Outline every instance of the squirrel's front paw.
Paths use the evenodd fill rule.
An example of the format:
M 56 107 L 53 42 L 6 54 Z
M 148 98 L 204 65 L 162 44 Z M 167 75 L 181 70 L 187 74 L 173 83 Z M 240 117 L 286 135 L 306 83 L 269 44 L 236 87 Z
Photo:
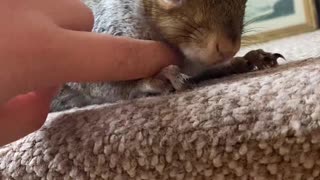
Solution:
M 173 92 L 177 92 L 185 90 L 190 88 L 191 87 L 187 81 L 185 80 L 189 78 L 189 77 L 181 72 L 179 67 L 175 65 L 171 65 L 162 69 L 161 72 L 154 77 L 141 80 L 138 85 L 137 88 L 130 93 L 130 99 L 144 97 L 157 95 L 168 94 Z
M 233 59 L 233 62 L 236 67 L 238 65 L 240 70 L 244 70 L 251 71 L 257 69 L 257 70 L 261 70 L 278 66 L 278 59 L 280 58 L 285 59 L 284 56 L 278 53 L 274 53 L 266 52 L 261 49 L 257 49 L 259 50 L 254 50 L 250 51 L 242 57 L 237 57 Z

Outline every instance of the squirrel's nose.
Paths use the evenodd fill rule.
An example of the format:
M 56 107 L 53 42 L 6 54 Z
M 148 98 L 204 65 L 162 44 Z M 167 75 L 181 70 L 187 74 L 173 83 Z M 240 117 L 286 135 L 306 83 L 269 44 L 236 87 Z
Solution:
M 225 38 L 221 38 L 217 41 L 216 48 L 217 52 L 225 59 L 229 59 L 231 58 L 239 51 L 240 47 L 240 40 L 234 41 L 230 40 L 232 39 Z

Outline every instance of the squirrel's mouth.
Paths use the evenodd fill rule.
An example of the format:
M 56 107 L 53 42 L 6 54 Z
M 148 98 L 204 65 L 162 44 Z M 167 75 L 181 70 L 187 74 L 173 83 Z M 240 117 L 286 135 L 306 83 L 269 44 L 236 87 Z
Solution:
M 209 63 L 203 62 L 198 59 L 191 59 L 185 56 L 184 57 L 183 62 L 180 67 L 181 67 L 183 73 L 189 75 L 189 76 L 193 76 L 198 74 L 204 71 L 204 70 L 212 68 L 212 67 L 220 65 L 226 63 L 230 62 L 231 59 L 221 58 L 217 59 L 213 61 L 215 63 Z
M 208 67 L 216 65 L 227 61 L 231 59 L 229 57 L 225 57 L 218 53 L 207 53 L 206 50 L 205 50 L 194 48 L 190 49 L 181 49 L 182 52 L 185 58 L 189 61 L 193 62 L 194 64 L 198 64 L 204 66 L 208 66 Z

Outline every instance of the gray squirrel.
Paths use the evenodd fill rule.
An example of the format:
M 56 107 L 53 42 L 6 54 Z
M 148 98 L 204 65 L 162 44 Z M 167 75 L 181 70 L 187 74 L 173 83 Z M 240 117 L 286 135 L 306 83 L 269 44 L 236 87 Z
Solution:
M 110 103 L 122 100 L 132 99 L 154 95 L 168 94 L 172 92 L 182 91 L 190 88 L 190 84 L 195 83 L 212 78 L 216 78 L 232 74 L 248 72 L 257 69 L 263 69 L 267 67 L 272 67 L 277 65 L 276 59 L 283 56 L 279 54 L 268 53 L 261 50 L 252 51 L 243 57 L 232 58 L 240 50 L 241 38 L 243 31 L 245 10 L 247 0 L 87 0 L 83 2 L 92 9 L 95 19 L 93 32 L 104 33 L 116 36 L 122 36 L 140 39 L 153 40 L 165 42 L 172 47 L 178 49 L 184 56 L 184 60 L 181 66 L 171 65 L 161 70 L 156 76 L 144 79 L 119 82 L 79 83 L 72 82 L 65 84 L 60 93 L 53 101 L 51 105 L 51 111 L 58 111 L 95 104 Z

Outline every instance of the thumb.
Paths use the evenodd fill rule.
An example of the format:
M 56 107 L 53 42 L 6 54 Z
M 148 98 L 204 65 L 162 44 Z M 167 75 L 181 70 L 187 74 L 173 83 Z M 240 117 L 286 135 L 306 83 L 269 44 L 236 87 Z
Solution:
M 42 126 L 46 119 L 49 111 L 51 101 L 58 91 L 58 87 L 52 87 L 32 92 L 22 95 L 20 95 L 12 99 L 3 105 L 0 105 L 0 124 L 1 122 L 0 131 L 0 145 L 16 140 L 38 129 Z

